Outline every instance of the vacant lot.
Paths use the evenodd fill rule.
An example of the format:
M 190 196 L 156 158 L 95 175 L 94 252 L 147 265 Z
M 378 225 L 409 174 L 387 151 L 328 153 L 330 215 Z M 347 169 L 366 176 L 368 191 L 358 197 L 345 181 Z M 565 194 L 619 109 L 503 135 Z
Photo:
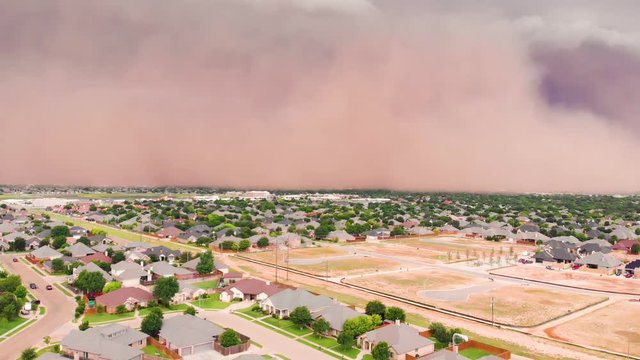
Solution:
M 320 275 L 326 275 L 328 270 L 328 275 L 332 277 L 337 276 L 341 276 L 361 274 L 396 269 L 403 267 L 401 263 L 390 260 L 363 256 L 357 256 L 359 257 L 352 258 L 333 260 L 307 265 L 291 265 L 292 268 L 298 269 Z
M 627 352 L 628 345 L 631 355 L 640 356 L 640 327 L 637 320 L 640 316 L 640 302 L 625 300 L 594 311 L 594 312 L 570 321 L 551 329 L 550 335 L 578 344 L 586 344 L 623 353 Z
M 471 294 L 466 301 L 444 302 L 440 301 L 432 302 L 443 308 L 459 311 L 468 314 L 490 320 L 492 312 L 491 307 L 492 297 L 495 301 L 494 314 L 495 321 L 515 326 L 533 326 L 597 303 L 607 298 L 579 294 L 572 292 L 557 291 L 531 286 L 511 285 L 492 289 L 481 293 Z
M 278 261 L 284 263 L 288 252 L 289 259 L 312 259 L 339 256 L 343 256 L 348 254 L 342 247 L 331 246 L 333 247 L 320 247 L 297 249 L 291 249 L 287 252 L 286 250 L 278 250 Z M 271 262 L 275 262 L 275 251 L 273 250 L 268 251 L 245 254 L 245 256 L 251 257 L 259 260 Z
M 346 282 L 376 290 L 388 292 L 418 301 L 426 301 L 423 297 L 419 296 L 418 292 L 424 290 L 442 290 L 458 288 L 488 282 L 488 280 L 467 275 L 436 269 L 431 270 L 423 270 L 402 272 L 387 274 L 365 276 L 360 278 L 349 278 Z
M 640 295 L 640 279 L 627 279 L 622 277 L 602 275 L 579 270 L 568 270 L 556 271 L 548 270 L 540 266 L 530 265 L 515 266 L 494 271 L 493 273 L 498 274 L 533 280 L 549 282 L 555 284 L 572 286 L 601 291 L 613 291 Z

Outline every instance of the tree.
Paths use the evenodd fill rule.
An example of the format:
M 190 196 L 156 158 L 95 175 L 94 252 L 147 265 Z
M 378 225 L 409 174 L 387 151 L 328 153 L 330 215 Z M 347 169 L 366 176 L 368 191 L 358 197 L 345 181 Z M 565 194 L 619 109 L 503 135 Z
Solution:
M 121 251 L 114 251 L 112 257 L 111 256 L 112 262 L 110 263 L 115 264 L 126 260 L 126 258 L 125 254 Z
M 69 228 L 66 226 L 63 225 L 59 226 L 55 226 L 55 227 L 51 229 L 51 237 L 55 238 L 56 237 L 62 237 L 66 238 L 70 235 Z
M 371 352 L 371 354 L 374 360 L 387 360 L 391 359 L 392 354 L 389 347 L 388 343 L 381 341 L 374 346 Z
M 631 247 L 630 251 L 631 253 L 636 255 L 640 253 L 640 244 L 638 243 L 634 243 Z
M 15 291 L 18 287 L 22 285 L 21 283 L 21 279 L 19 276 L 15 275 L 11 275 L 4 278 L 0 279 L 0 293 L 5 292 L 15 292 Z
M 196 266 L 196 271 L 200 274 L 208 274 L 212 272 L 214 268 L 214 261 L 213 256 L 210 250 L 206 251 L 200 255 L 198 264 Z
M 74 283 L 74 286 L 79 289 L 86 293 L 95 293 L 99 292 L 105 287 L 106 281 L 100 272 L 90 272 L 84 269 L 79 275 Z
M 266 237 L 262 237 L 257 241 L 257 245 L 259 248 L 263 248 L 269 246 L 269 239 Z
M 5 318 L 10 321 L 16 319 L 18 315 L 21 305 L 16 296 L 12 293 L 5 293 L 0 296 L 0 317 Z
M 241 340 L 238 333 L 232 329 L 226 329 L 219 337 L 221 346 L 226 348 L 237 345 L 241 343 Z
M 386 311 L 386 307 L 381 301 L 375 300 L 368 302 L 365 308 L 365 313 L 368 315 L 372 315 L 377 314 L 381 316 L 384 320 L 385 313 Z
M 406 231 L 404 227 L 402 226 L 395 226 L 390 233 L 391 236 L 397 236 L 406 235 Z
M 353 337 L 357 337 L 369 331 L 373 330 L 374 326 L 371 317 L 367 315 L 363 315 L 361 316 L 346 320 L 343 324 L 343 332 L 349 332 Z
M 112 281 L 110 282 L 105 284 L 102 291 L 105 294 L 120 289 L 122 284 L 120 282 L 116 281 Z
M 159 316 L 157 312 L 151 311 L 144 317 L 141 323 L 141 331 L 152 337 L 157 338 L 160 331 L 162 327 L 163 320 L 161 316 Z
M 20 299 L 24 299 L 25 298 L 27 294 L 27 290 L 26 289 L 23 285 L 20 285 L 15 289 L 14 294 L 15 296 Z
M 115 313 L 118 314 L 123 314 L 127 312 L 127 309 L 125 305 L 121 304 L 119 306 L 118 304 L 115 310 Z
M 316 336 L 324 336 L 330 329 L 330 324 L 325 320 L 321 318 L 313 322 L 312 327 L 313 331 Z
M 108 263 L 103 261 L 97 260 L 93 260 L 95 261 L 91 261 L 103 270 L 108 273 L 111 271 L 111 265 Z
M 324 239 L 332 231 L 330 226 L 324 224 L 317 227 L 314 232 L 316 239 Z
M 244 251 L 250 248 L 251 244 L 251 242 L 247 239 L 242 239 L 238 244 L 238 250 L 240 251 Z
M 355 343 L 355 337 L 353 334 L 346 331 L 342 331 L 337 337 L 337 341 L 340 346 L 343 350 L 347 350 L 351 348 Z
M 58 259 L 53 259 L 51 263 L 52 269 L 54 273 L 59 273 L 64 272 L 65 268 L 64 267 L 64 262 L 62 259 L 56 258 Z
M 26 240 L 23 238 L 20 237 L 16 238 L 12 244 L 12 246 L 13 250 L 18 251 L 24 251 L 26 247 Z
M 311 323 L 313 319 L 311 316 L 310 312 L 306 306 L 302 306 L 296 308 L 290 313 L 289 318 L 293 323 L 302 329 L 303 328 Z
M 66 238 L 62 236 L 57 236 L 59 237 L 54 237 L 53 240 L 52 244 L 53 248 L 58 249 L 59 249 L 65 245 L 67 244 L 66 239 Z
M 175 277 L 164 277 L 157 280 L 154 286 L 153 295 L 157 297 L 159 301 L 163 302 L 166 305 L 168 305 L 170 301 L 175 295 L 179 290 L 179 286 L 178 282 Z
M 84 331 L 90 328 L 90 326 L 88 320 L 83 320 L 79 327 L 78 327 L 80 331 Z
M 35 348 L 31 347 L 22 351 L 21 355 L 19 359 L 20 360 L 33 360 L 37 358 L 37 353 Z
M 77 243 L 82 243 L 87 246 L 91 246 L 91 242 L 90 241 L 87 237 L 83 236 L 84 237 L 80 237 L 77 241 Z
M 388 307 L 385 314 L 385 319 L 387 320 L 394 321 L 398 320 L 402 322 L 406 321 L 406 315 L 404 310 L 398 307 Z
M 183 315 L 184 314 L 195 316 L 197 311 L 196 310 L 193 306 L 189 306 L 183 311 Z

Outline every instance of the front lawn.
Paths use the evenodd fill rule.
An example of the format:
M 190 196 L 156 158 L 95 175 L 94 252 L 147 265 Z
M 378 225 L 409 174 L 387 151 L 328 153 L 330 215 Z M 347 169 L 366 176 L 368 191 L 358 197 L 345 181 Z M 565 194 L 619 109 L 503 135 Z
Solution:
M 340 345 L 337 346 L 331 349 L 331 350 L 341 354 L 350 358 L 355 359 L 358 355 L 360 353 L 360 349 L 352 347 L 344 351 Z
M 369 354 L 367 354 L 363 356 L 362 360 L 374 360 L 373 356 Z
M 142 349 L 144 353 L 144 354 L 158 357 L 168 359 L 170 358 L 167 356 L 152 345 L 147 345 Z
M 191 284 L 201 289 L 205 289 L 205 290 L 218 288 L 217 287 L 218 283 L 218 279 L 212 279 L 214 280 L 204 281 Z
M 272 325 L 289 332 L 297 336 L 303 336 L 312 333 L 312 330 L 307 328 L 300 329 L 300 327 L 294 324 L 289 320 L 280 319 L 269 317 L 262 320 L 265 322 Z
M 338 344 L 335 338 L 329 337 L 319 337 L 313 334 L 303 338 L 306 340 L 310 341 L 319 345 L 327 348 L 331 348 L 337 346 Z
M 39 357 L 48 352 L 56 353 L 54 352 L 56 345 L 57 344 L 52 344 L 38 350 L 37 350 L 36 354 L 38 358 Z
M 4 334 L 10 331 L 23 323 L 27 321 L 27 319 L 19 317 L 15 319 L 10 321 L 9 321 L 5 318 L 0 319 L 0 334 Z
M 479 359 L 485 356 L 491 355 L 491 354 L 483 350 L 475 348 L 470 348 L 463 350 L 459 351 L 459 354 L 473 360 Z
M 98 313 L 84 316 L 84 320 L 87 320 L 90 324 L 105 322 L 122 320 L 129 319 L 134 319 L 134 312 L 128 312 L 121 314 L 111 314 L 104 312 L 106 313 Z
M 254 306 L 250 306 L 250 307 L 235 311 L 251 317 L 254 318 L 260 318 L 266 316 L 262 311 L 255 311 L 253 310 Z
M 160 307 L 163 313 L 176 312 L 182 312 L 187 309 L 190 306 L 186 304 L 174 304 L 176 305 L 171 305 L 170 308 L 164 307 Z M 139 312 L 140 316 L 146 316 L 151 310 L 151 308 L 143 308 L 145 309 L 140 309 Z
M 223 302 L 219 300 L 219 294 L 213 294 L 206 298 L 200 299 L 190 302 L 195 305 L 204 309 L 224 309 L 231 305 L 231 302 L 227 303 L 228 302 Z

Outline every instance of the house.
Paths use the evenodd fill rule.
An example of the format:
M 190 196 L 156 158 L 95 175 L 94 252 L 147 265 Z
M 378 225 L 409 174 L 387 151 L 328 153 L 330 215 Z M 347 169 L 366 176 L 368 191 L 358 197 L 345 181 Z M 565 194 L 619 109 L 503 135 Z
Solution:
M 103 253 L 98 253 L 100 252 L 85 256 L 80 258 L 79 261 L 85 264 L 96 261 L 99 261 L 111 264 L 111 258 Z
M 213 350 L 213 345 L 215 341 L 224 329 L 206 320 L 190 315 L 179 315 L 164 320 L 159 336 L 159 341 L 172 350 L 182 356 L 200 353 L 203 352 Z
M 594 252 L 589 255 L 583 258 L 576 260 L 575 263 L 581 265 L 585 265 L 589 268 L 594 269 L 598 269 L 602 270 L 607 273 L 618 267 L 622 264 L 619 260 L 610 254 L 605 254 L 601 252 Z
M 157 247 L 152 247 L 145 250 L 143 253 L 152 259 L 158 259 L 155 261 L 166 261 L 173 264 L 176 259 L 179 259 L 181 252 L 178 250 L 172 250 L 164 246 L 155 246 Z
M 631 251 L 631 247 L 635 244 L 639 244 L 637 240 L 627 239 L 624 240 L 618 241 L 614 246 L 613 244 L 612 250 L 620 250 L 625 252 L 628 253 Z
M 111 266 L 111 274 L 113 278 L 121 282 L 123 287 L 128 287 L 135 286 L 140 284 L 140 280 L 148 275 L 141 265 L 131 262 L 122 261 L 118 263 Z
M 625 271 L 631 273 L 636 277 L 640 276 L 640 271 L 637 271 L 638 268 L 640 268 L 640 259 L 636 259 L 636 260 L 629 262 L 625 267 Z
M 176 237 L 176 241 L 180 242 L 181 243 L 192 243 L 197 241 L 201 236 L 200 234 L 193 233 L 189 232 L 185 232 L 180 234 Z
M 371 351 L 375 345 L 381 342 L 386 342 L 389 346 L 392 353 L 391 359 L 398 360 L 405 359 L 407 354 L 421 356 L 433 353 L 435 349 L 434 342 L 421 335 L 417 329 L 411 326 L 404 324 L 394 323 L 396 324 L 390 324 L 368 332 L 358 337 L 358 343 L 363 351 Z
M 362 314 L 347 306 L 340 304 L 333 304 L 314 311 L 311 314 L 315 321 L 316 320 L 321 318 L 325 320 L 329 323 L 330 327 L 329 335 L 336 336 L 342 331 L 345 321 L 361 316 Z
M 187 283 L 183 281 L 179 281 L 179 291 L 173 296 L 172 302 L 177 303 L 183 303 L 188 301 L 199 297 L 207 293 L 207 290 L 199 288 L 191 284 Z
M 64 249 L 65 251 L 69 252 L 71 257 L 78 258 L 84 257 L 86 256 L 95 254 L 95 250 L 94 250 L 83 243 L 79 242 L 76 242 L 76 243 Z
M 184 232 L 174 226 L 170 226 L 162 229 L 155 234 L 161 237 L 172 239 L 172 238 L 176 238 L 181 234 Z
M 33 259 L 37 261 L 42 261 L 51 260 L 59 258 L 63 256 L 63 254 L 48 246 L 44 246 L 32 251 L 29 256 Z
M 76 239 L 78 239 L 81 237 L 86 237 L 88 233 L 88 230 L 78 226 L 74 226 L 70 228 L 69 227 L 69 232 L 72 237 Z
M 220 300 L 224 302 L 229 302 L 235 299 L 244 300 L 256 300 L 260 302 L 284 289 L 274 284 L 256 279 L 242 279 L 227 287 L 220 293 Z
M 286 318 L 295 308 L 303 306 L 307 307 L 311 313 L 325 307 L 336 304 L 334 300 L 326 296 L 313 294 L 303 289 L 299 288 L 297 289 L 286 289 L 275 294 L 262 301 L 261 306 L 262 310 L 270 314 L 274 314 L 280 318 Z
M 73 273 L 68 277 L 68 283 L 73 283 L 78 277 L 82 271 L 94 272 L 98 272 L 102 275 L 106 282 L 109 282 L 113 280 L 112 276 L 97 265 L 92 262 L 85 265 L 73 269 Z
M 178 280 L 192 278 L 194 274 L 192 271 L 182 268 L 175 267 L 165 261 L 159 261 L 146 265 L 143 269 L 147 271 L 147 275 L 149 276 L 153 273 L 153 278 L 166 277 L 176 277 Z
M 225 286 L 236 283 L 236 282 L 241 280 L 243 278 L 243 274 L 239 272 L 227 272 L 227 273 L 223 275 L 220 279 L 220 286 L 224 287 Z
M 141 360 L 143 356 L 141 349 L 145 346 L 148 335 L 129 327 L 117 323 L 98 327 L 90 328 L 84 331 L 77 330 L 73 330 L 61 340 L 61 350 L 65 355 L 74 359 L 109 360 Z
M 134 310 L 137 306 L 145 307 L 153 298 L 152 294 L 145 290 L 135 287 L 124 287 L 95 298 L 96 304 L 105 306 L 106 312 L 111 313 L 116 312 L 116 308 L 121 305 L 124 305 L 127 310 L 130 311 Z
M 36 237 L 32 237 L 32 238 L 26 240 L 26 250 L 34 250 L 40 247 L 40 242 L 41 240 Z
M 355 240 L 355 237 L 343 230 L 334 230 L 336 231 L 332 231 L 327 235 L 326 239 L 339 241 L 340 242 L 350 241 Z

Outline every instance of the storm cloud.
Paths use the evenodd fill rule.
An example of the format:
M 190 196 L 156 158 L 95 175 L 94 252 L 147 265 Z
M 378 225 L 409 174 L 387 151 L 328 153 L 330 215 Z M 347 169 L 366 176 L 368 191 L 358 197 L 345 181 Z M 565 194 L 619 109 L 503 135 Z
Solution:
M 640 86 L 633 28 L 625 20 L 625 8 L 603 20 L 590 18 L 583 7 L 578 23 L 591 25 L 580 34 L 563 37 L 544 33 L 547 26 L 568 24 L 547 9 L 496 1 L 482 4 L 460 1 L 271 0 L 109 1 L 23 1 L 0 1 L 0 182 L 105 185 L 199 185 L 268 188 L 388 188 L 408 190 L 592 192 L 637 192 L 640 188 L 640 132 L 629 131 L 638 128 L 633 90 Z M 620 28 L 604 33 L 592 30 L 619 24 Z

